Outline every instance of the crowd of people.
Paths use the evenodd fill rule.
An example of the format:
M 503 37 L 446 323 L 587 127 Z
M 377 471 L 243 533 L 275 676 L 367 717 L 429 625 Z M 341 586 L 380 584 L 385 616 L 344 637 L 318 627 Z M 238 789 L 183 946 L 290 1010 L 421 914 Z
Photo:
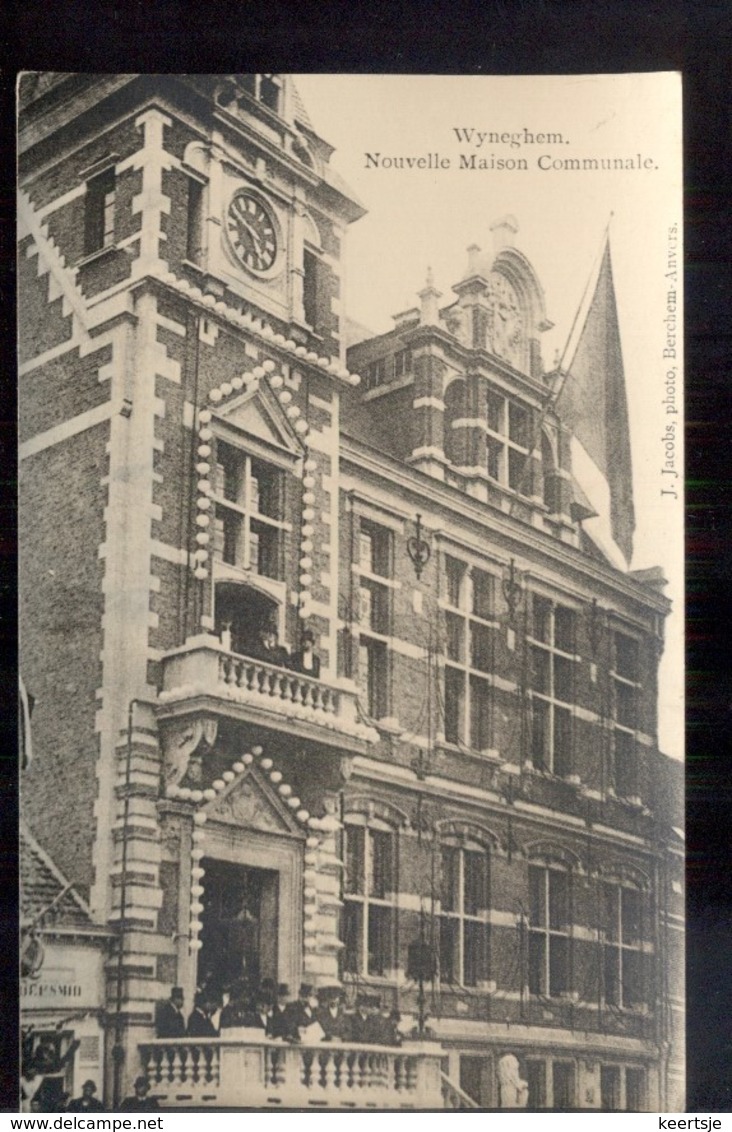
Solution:
M 291 997 L 288 986 L 264 979 L 253 991 L 244 980 L 233 984 L 223 996 L 204 990 L 198 992 L 189 1016 L 185 1016 L 183 990 L 177 986 L 172 989 L 169 999 L 159 1004 L 156 1014 L 156 1037 L 163 1038 L 236 1036 L 231 1031 L 249 1031 L 251 1035 L 307 1044 L 323 1041 L 336 1041 L 370 1045 L 398 1046 L 401 1042 L 399 1012 L 382 1005 L 380 997 L 374 994 L 358 994 L 353 1010 L 346 1007 L 342 988 L 334 985 L 316 989 L 310 984 L 301 984 L 297 997 Z

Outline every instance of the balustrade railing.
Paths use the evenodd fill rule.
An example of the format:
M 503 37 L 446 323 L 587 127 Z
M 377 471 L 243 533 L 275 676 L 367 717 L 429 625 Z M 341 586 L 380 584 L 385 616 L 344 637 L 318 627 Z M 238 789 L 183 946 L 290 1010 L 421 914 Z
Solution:
M 163 660 L 163 688 L 159 695 L 160 711 L 179 715 L 184 704 L 202 696 L 208 697 L 224 711 L 250 713 L 269 725 L 289 730 L 294 724 L 313 736 L 317 728 L 326 743 L 360 752 L 379 738 L 375 729 L 362 719 L 358 706 L 356 688 L 351 682 L 315 679 L 311 676 L 225 650 L 217 639 L 206 634 L 189 639 L 185 645 L 166 654 Z
M 156 1040 L 140 1045 L 141 1066 L 152 1093 L 163 1107 L 179 1108 L 188 1107 L 306 1107 L 364 1109 L 402 1108 L 413 1109 L 440 1108 L 443 1104 L 443 1085 L 440 1072 L 441 1048 L 432 1043 L 417 1043 L 401 1047 L 358 1046 L 345 1043 L 323 1043 L 313 1046 L 291 1045 L 266 1039 L 249 1041 L 224 1039 L 195 1039 Z

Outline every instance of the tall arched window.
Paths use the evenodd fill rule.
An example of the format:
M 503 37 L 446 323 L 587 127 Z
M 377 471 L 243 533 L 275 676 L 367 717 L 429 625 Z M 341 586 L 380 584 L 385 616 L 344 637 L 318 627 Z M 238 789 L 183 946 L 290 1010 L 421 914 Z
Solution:
M 528 937 L 529 993 L 549 997 L 559 997 L 570 991 L 571 894 L 570 873 L 562 864 L 548 863 L 529 864 L 529 932 Z
M 344 973 L 363 976 L 389 976 L 395 966 L 394 943 L 396 920 L 396 876 L 397 850 L 396 831 L 383 820 L 358 814 L 346 815 L 344 830 L 344 855 L 345 865 L 341 937 L 344 947 L 342 960 Z
M 489 855 L 486 847 L 476 841 L 459 839 L 448 836 L 441 843 L 439 861 L 439 971 L 442 984 L 475 987 L 488 980 L 489 974 Z

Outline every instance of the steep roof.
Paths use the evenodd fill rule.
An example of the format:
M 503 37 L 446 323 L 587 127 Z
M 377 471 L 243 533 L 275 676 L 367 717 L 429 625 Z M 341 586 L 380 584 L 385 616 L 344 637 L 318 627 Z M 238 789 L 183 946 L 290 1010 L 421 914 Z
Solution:
M 21 822 L 20 833 L 20 898 L 21 924 L 26 925 L 38 922 L 39 927 L 94 927 L 88 905 L 34 838 L 25 823 Z

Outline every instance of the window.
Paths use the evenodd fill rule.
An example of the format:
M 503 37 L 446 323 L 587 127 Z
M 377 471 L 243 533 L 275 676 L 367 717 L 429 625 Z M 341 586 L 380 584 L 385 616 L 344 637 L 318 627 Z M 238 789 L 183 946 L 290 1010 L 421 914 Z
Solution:
M 318 275 L 320 264 L 318 257 L 312 252 L 305 249 L 303 259 L 303 309 L 306 323 L 312 327 L 316 327 L 318 323 Z
M 406 349 L 395 352 L 394 359 L 394 377 L 398 378 L 410 373 L 412 369 L 412 355 L 411 350 Z
M 481 847 L 461 847 L 445 845 L 441 851 L 439 941 L 440 975 L 443 983 L 474 986 L 487 978 L 488 927 L 484 917 L 489 905 L 488 892 L 488 857 Z
M 228 564 L 271 578 L 282 577 L 282 541 L 285 525 L 282 520 L 284 481 L 280 471 L 225 442 L 218 441 L 216 447 L 216 463 L 214 471 L 214 492 L 215 506 L 213 540 L 213 556 Z
M 545 1060 L 526 1060 L 526 1070 L 528 1089 L 527 1106 L 529 1110 L 547 1108 L 546 1065 Z
M 250 74 L 238 76 L 242 86 L 250 96 L 260 102 L 275 113 L 280 113 L 282 90 L 282 84 L 280 76 L 276 74 Z
M 621 1107 L 620 1084 L 620 1067 L 604 1065 L 601 1068 L 601 1108 L 605 1111 L 619 1111 Z
M 364 375 L 364 384 L 366 392 L 382 384 L 386 381 L 387 373 L 387 358 L 381 358 L 369 363 L 365 368 Z
M 638 639 L 621 632 L 614 632 L 614 643 L 613 695 L 614 703 L 614 783 L 616 792 L 620 797 L 636 798 L 639 793 L 637 758 L 635 732 L 638 726 L 638 705 L 640 690 L 640 659 Z
M 359 573 L 357 618 L 359 630 L 359 655 L 358 680 L 363 706 L 370 716 L 376 719 L 384 717 L 388 711 L 388 679 L 389 663 L 387 641 L 390 630 L 391 592 L 387 583 L 391 572 L 391 532 L 363 518 L 359 524 L 357 544 L 357 568 Z
M 114 245 L 115 176 L 115 169 L 111 167 L 88 181 L 86 195 L 85 222 L 85 255 Z
M 574 1064 L 570 1062 L 554 1061 L 552 1065 L 553 1091 L 553 1110 L 568 1110 L 576 1107 L 575 1092 L 575 1073 Z
M 642 893 L 638 888 L 606 882 L 602 886 L 602 907 L 604 999 L 607 1004 L 619 1007 L 632 1008 L 644 1003 L 642 971 Z
M 571 751 L 574 660 L 575 614 L 573 610 L 534 594 L 532 603 L 531 672 L 530 676 L 531 696 L 531 743 L 530 758 L 534 767 L 563 777 L 571 773 Z
M 345 849 L 344 904 L 342 916 L 343 966 L 345 973 L 378 976 L 388 975 L 393 965 L 394 896 L 396 888 L 395 865 L 395 834 L 390 830 L 357 824 L 346 819 L 344 834 Z
M 203 251 L 203 210 L 204 184 L 189 176 L 188 185 L 186 247 L 186 257 L 191 263 L 200 264 Z
M 645 1111 L 647 1106 L 646 1097 L 646 1084 L 645 1069 L 627 1066 L 625 1073 L 626 1079 L 626 1102 L 625 1107 L 626 1111 Z
M 529 993 L 553 997 L 559 996 L 569 990 L 569 877 L 565 871 L 554 868 L 529 866 L 530 913 L 529 918 Z
M 445 583 L 444 587 L 445 615 L 444 727 L 446 741 L 458 744 L 463 743 L 478 751 L 489 750 L 491 742 L 491 704 L 490 685 L 486 674 L 493 672 L 493 623 L 490 619 L 493 611 L 493 577 L 486 572 L 447 555 L 445 559 Z
M 489 477 L 497 482 L 514 490 L 527 494 L 530 488 L 528 460 L 530 454 L 531 434 L 530 412 L 527 408 L 493 391 L 489 391 L 487 407 L 487 468 Z

